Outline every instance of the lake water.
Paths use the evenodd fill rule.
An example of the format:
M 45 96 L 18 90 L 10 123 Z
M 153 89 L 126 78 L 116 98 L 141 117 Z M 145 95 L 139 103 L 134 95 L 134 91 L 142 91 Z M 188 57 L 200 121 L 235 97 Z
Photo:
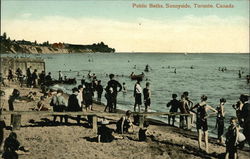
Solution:
M 248 73 L 249 75 L 249 54 L 172 54 L 150 53 L 123 53 L 109 54 L 97 53 L 95 54 L 75 54 L 43 55 L 39 55 L 39 57 L 45 59 L 46 65 L 46 73 L 51 72 L 54 78 L 58 79 L 58 71 L 60 70 L 68 77 L 76 77 L 78 80 L 78 86 L 83 75 L 86 77 L 89 70 L 97 75 L 98 79 L 102 80 L 102 85 L 105 87 L 109 78 L 105 75 L 112 73 L 119 75 L 116 79 L 121 83 L 125 82 L 128 90 L 128 92 L 124 97 L 123 93 L 118 93 L 118 108 L 126 110 L 129 109 L 133 110 L 134 99 L 133 96 L 133 89 L 135 82 L 130 80 L 129 75 L 133 72 L 139 74 L 144 71 L 145 65 L 147 64 L 153 69 L 149 72 L 145 72 L 145 78 L 147 78 L 151 84 L 152 97 L 151 111 L 169 111 L 169 108 L 166 107 L 166 103 L 171 100 L 171 95 L 174 93 L 178 94 L 178 100 L 184 91 L 189 91 L 189 98 L 195 103 L 199 102 L 201 94 L 204 94 L 208 96 L 208 104 L 215 107 L 219 104 L 219 99 L 223 97 L 226 98 L 227 102 L 225 106 L 226 112 L 226 121 L 228 121 L 231 116 L 235 116 L 235 112 L 232 108 L 232 104 L 235 104 L 241 93 L 249 93 L 250 87 L 245 78 Z M 209 124 L 210 130 L 215 124 L 215 118 L 209 118 Z M 241 79 L 238 76 L 238 70 L 242 70 L 244 72 Z M 72 85 L 68 86 L 65 85 L 64 88 L 70 93 Z M 223 72 L 218 70 L 219 67 L 226 67 L 227 71 Z M 144 89 L 145 86 L 145 79 L 141 84 Z M 106 102 L 104 96 L 102 100 L 105 104 Z M 27 55 L 33 57 L 38 55 Z M 176 74 L 173 72 L 176 67 Z M 76 76 L 79 71 L 80 76 Z M 20 56 L 28 56 L 26 55 L 17 55 Z M 193 65 L 193 69 L 189 68 Z M 136 64 L 136 70 L 134 67 Z

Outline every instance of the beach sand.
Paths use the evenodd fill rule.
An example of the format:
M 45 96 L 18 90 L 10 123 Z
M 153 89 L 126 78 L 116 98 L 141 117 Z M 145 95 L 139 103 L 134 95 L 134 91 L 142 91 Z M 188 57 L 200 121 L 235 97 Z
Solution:
M 19 155 L 20 159 L 81 159 L 81 158 L 88 159 L 112 159 L 134 158 L 137 159 L 165 159 L 172 158 L 177 159 L 186 158 L 221 158 L 225 151 L 225 147 L 217 144 L 214 138 L 209 138 L 209 143 L 210 153 L 200 152 L 198 148 L 197 136 L 195 132 L 180 129 L 175 127 L 171 127 L 163 124 L 157 124 L 153 122 L 148 128 L 148 142 L 138 142 L 138 132 L 139 128 L 135 125 L 135 131 L 131 134 L 126 134 L 122 135 L 123 139 L 117 139 L 110 143 L 98 143 L 96 139 L 96 135 L 86 121 L 86 117 L 82 117 L 81 125 L 76 125 L 76 120 L 70 119 L 68 125 L 53 124 L 52 121 L 53 117 L 44 115 L 22 115 L 22 125 L 21 129 L 15 131 L 21 144 L 30 149 L 30 154 L 24 155 Z M 18 102 L 14 103 L 15 109 L 16 111 L 25 110 L 35 106 L 38 100 L 30 102 Z M 13 83 L 7 87 L 3 87 L 0 89 L 5 90 L 10 88 L 16 88 L 20 90 L 22 96 L 27 95 L 29 91 L 34 91 L 38 92 L 38 96 L 42 95 L 38 89 L 22 88 Z M 244 148 L 244 150 L 239 150 L 239 156 L 241 159 L 248 158 L 250 154 L 249 148 Z M 109 116 L 108 119 L 110 123 L 108 127 L 115 129 L 115 122 L 120 118 L 117 116 Z M 94 112 L 102 112 L 105 106 L 94 104 Z M 8 110 L 7 98 L 1 98 L 1 105 L 4 104 L 4 108 Z M 7 126 L 10 126 L 10 115 L 3 116 Z M 5 139 L 9 134 L 11 130 L 5 130 L 4 135 Z M 50 97 L 46 101 L 49 107 Z

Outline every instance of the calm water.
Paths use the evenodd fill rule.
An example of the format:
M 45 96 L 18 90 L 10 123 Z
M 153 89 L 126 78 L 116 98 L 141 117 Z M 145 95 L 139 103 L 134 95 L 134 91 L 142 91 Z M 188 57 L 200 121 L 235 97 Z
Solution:
M 195 103 L 199 102 L 200 97 L 203 93 L 208 96 L 208 103 L 214 107 L 216 107 L 219 103 L 219 99 L 223 97 L 227 99 L 226 108 L 226 122 L 231 116 L 235 116 L 235 113 L 231 106 L 236 103 L 241 93 L 249 93 L 250 86 L 247 83 L 245 77 L 249 72 L 249 54 L 190 54 L 186 55 L 182 54 L 155 54 L 143 53 L 137 54 L 133 53 L 107 54 L 97 53 L 99 54 L 72 54 L 50 55 L 39 55 L 39 57 L 45 59 L 46 63 L 46 72 L 52 72 L 54 78 L 58 78 L 58 71 L 60 70 L 68 77 L 75 77 L 80 81 L 80 80 L 84 74 L 86 78 L 89 69 L 96 74 L 98 79 L 102 80 L 102 85 L 105 87 L 109 79 L 105 74 L 113 73 L 119 76 L 115 78 L 121 83 L 125 82 L 127 86 L 128 92 L 125 96 L 121 93 L 118 96 L 118 108 L 127 110 L 128 109 L 133 109 L 134 98 L 133 97 L 133 87 L 136 81 L 131 81 L 128 76 L 133 72 L 136 74 L 140 74 L 144 70 L 146 63 L 153 69 L 149 72 L 145 73 L 151 84 L 152 96 L 152 103 L 151 107 L 152 111 L 168 111 L 166 104 L 171 98 L 172 93 L 177 93 L 179 99 L 182 92 L 189 91 L 190 98 Z M 209 126 L 212 127 L 215 125 L 215 118 L 209 118 Z M 241 69 L 244 73 L 241 79 L 238 78 L 238 70 Z M 217 70 L 220 67 L 226 67 L 228 71 L 222 72 Z M 69 86 L 62 86 L 70 92 L 73 85 Z M 140 84 L 145 88 L 145 80 Z M 101 100 L 106 103 L 105 97 Z M 174 68 L 178 71 L 175 75 Z M 76 76 L 78 71 L 81 76 Z M 189 68 L 193 65 L 194 69 Z M 136 65 L 136 69 L 134 69 L 134 65 Z

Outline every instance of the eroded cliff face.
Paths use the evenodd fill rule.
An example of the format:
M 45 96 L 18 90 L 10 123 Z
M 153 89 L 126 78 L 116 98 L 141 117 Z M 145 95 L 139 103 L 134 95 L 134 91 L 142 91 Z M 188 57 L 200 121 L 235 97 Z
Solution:
M 3 48 L 1 49 L 1 53 L 23 53 L 40 54 L 38 53 L 46 54 L 67 53 L 84 53 L 93 52 L 92 50 L 86 49 L 80 49 L 74 50 L 66 48 L 55 48 L 47 46 L 41 46 L 23 45 L 19 44 L 17 45 L 13 45 L 7 48 Z

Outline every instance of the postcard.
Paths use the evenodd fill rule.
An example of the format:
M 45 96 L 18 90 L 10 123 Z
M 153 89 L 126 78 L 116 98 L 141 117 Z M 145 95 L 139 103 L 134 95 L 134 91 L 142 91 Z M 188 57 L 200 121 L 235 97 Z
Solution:
M 15 158 L 28 159 L 47 158 L 51 159 L 110 158 L 228 158 L 232 157 L 247 158 L 249 154 L 250 111 L 249 34 L 249 0 L 1 0 L 1 77 L 0 128 L 1 154 L 2 158 Z

